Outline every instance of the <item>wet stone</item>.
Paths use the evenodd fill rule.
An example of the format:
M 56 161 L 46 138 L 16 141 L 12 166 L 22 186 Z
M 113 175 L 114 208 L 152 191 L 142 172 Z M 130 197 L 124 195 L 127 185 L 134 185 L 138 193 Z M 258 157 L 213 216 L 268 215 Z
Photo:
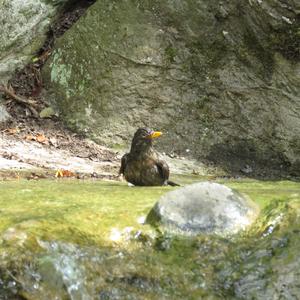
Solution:
M 168 231 L 189 235 L 193 235 L 201 233 L 225 235 L 232 234 L 244 229 L 254 221 L 259 211 L 252 202 L 226 186 L 220 184 L 209 182 L 201 182 L 184 187 L 168 193 L 161 197 L 150 212 L 147 218 L 147 222 L 154 225 L 161 225 Z
M 25 242 L 27 239 L 27 233 L 19 230 L 13 227 L 9 228 L 1 235 L 2 240 L 9 244 L 18 244 L 16 245 L 22 246 Z

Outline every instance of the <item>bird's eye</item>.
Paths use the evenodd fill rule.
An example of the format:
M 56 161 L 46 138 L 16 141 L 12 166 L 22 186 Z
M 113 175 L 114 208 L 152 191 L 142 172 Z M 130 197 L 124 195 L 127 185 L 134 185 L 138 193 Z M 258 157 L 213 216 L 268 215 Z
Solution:
M 151 135 L 152 131 L 152 130 L 145 128 L 141 128 L 136 132 L 136 136 L 139 136 L 137 137 L 145 139 L 147 138 Z
M 148 131 L 147 131 L 143 131 L 142 135 L 143 137 L 147 137 L 152 133 Z
M 145 132 L 144 136 L 145 138 L 149 138 L 153 132 L 152 130 L 150 131 Z

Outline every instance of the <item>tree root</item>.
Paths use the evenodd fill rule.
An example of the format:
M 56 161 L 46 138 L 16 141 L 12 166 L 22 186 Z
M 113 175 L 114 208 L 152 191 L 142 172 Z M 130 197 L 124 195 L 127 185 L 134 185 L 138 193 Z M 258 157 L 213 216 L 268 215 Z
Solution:
M 6 95 L 10 98 L 23 105 L 27 106 L 31 112 L 35 117 L 38 117 L 39 115 L 36 109 L 38 108 L 38 104 L 36 101 L 29 98 L 24 98 L 16 94 L 11 86 L 5 87 L 4 85 L 0 85 L 0 93 L 2 93 Z

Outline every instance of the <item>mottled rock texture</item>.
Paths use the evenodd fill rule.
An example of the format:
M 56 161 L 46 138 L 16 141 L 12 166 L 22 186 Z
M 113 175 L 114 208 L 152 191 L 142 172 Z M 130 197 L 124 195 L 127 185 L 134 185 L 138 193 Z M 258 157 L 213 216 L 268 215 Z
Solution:
M 49 97 L 69 126 L 111 146 L 126 146 L 137 126 L 144 125 L 166 132 L 160 146 L 165 151 L 182 153 L 189 149 L 188 154 L 200 159 L 208 158 L 232 170 L 238 170 L 247 163 L 256 173 L 261 167 L 299 175 L 300 163 L 300 114 L 299 13 L 300 9 L 298 1 L 253 0 L 245 1 L 164 0 L 160 1 L 118 0 L 98 0 L 88 11 L 56 44 L 54 53 L 42 72 Z
M 0 83 L 6 83 L 16 69 L 21 69 L 24 65 L 28 63 L 36 52 L 41 47 L 45 40 L 48 29 L 51 21 L 56 14 L 59 7 L 67 0 L 0 0 L 0 23 L 1 27 L 0 36 Z
M 6 110 L 5 106 L 0 102 L 0 123 L 5 122 L 9 120 L 10 116 Z

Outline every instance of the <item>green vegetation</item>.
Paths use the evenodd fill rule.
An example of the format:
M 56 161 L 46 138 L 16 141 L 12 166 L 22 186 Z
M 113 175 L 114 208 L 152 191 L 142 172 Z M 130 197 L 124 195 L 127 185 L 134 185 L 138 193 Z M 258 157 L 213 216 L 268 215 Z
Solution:
M 173 63 L 175 60 L 175 58 L 177 54 L 177 52 L 176 48 L 172 47 L 172 45 L 169 45 L 165 50 L 165 54 L 168 60 L 168 62 Z
M 142 215 L 145 215 L 159 197 L 170 189 L 169 187 L 145 188 L 130 188 L 125 184 L 121 184 L 116 182 L 82 181 L 65 180 L 25 181 L 16 182 L 0 182 L 1 194 L 0 198 L 1 208 L 1 216 L 0 230 L 4 231 L 11 226 L 19 224 L 22 228 L 32 222 L 36 225 L 30 227 L 30 232 L 44 238 L 48 237 L 62 240 L 70 242 L 79 242 L 78 238 L 74 232 L 80 233 L 79 238 L 84 235 L 86 237 L 90 237 L 92 241 L 102 243 L 109 236 L 111 227 L 116 227 L 121 229 L 127 226 L 133 226 L 139 228 L 136 219 Z
M 299 62 L 300 58 L 300 37 L 299 20 L 294 23 L 295 24 L 289 25 L 283 26 L 283 27 L 274 31 L 270 36 L 270 42 L 271 46 L 274 50 L 278 51 L 286 58 L 290 60 L 295 62 Z
M 123 299 L 128 299 L 128 295 L 142 299 L 156 299 L 164 295 L 165 299 L 198 299 L 202 297 L 214 297 L 211 299 L 243 298 L 245 290 L 256 299 L 262 296 L 263 291 L 272 295 L 277 294 L 271 283 L 284 284 L 284 280 L 278 283 L 279 277 L 287 271 L 297 278 L 299 240 L 297 236 L 300 224 L 300 184 L 290 181 L 222 180 L 218 181 L 248 196 L 260 205 L 262 212 L 256 223 L 249 231 L 233 238 L 200 235 L 195 238 L 174 237 L 156 231 L 148 225 L 141 225 L 138 219 L 146 214 L 160 196 L 173 188 L 167 187 L 129 187 L 124 183 L 106 181 L 83 181 L 64 179 L 61 180 L 19 181 L 0 182 L 1 194 L 0 198 L 1 216 L 0 228 L 2 239 L 0 246 L 0 276 L 4 283 L 3 295 L 11 295 L 10 281 L 15 280 L 19 295 L 25 296 L 29 299 L 68 299 L 68 295 L 83 295 L 93 297 L 102 293 L 103 297 L 116 293 Z M 196 176 L 178 176 L 172 179 L 184 184 L 207 179 Z M 75 281 L 81 288 L 77 291 L 70 288 Z M 290 283 L 291 288 L 298 290 Z M 251 284 L 260 288 L 255 289 Z
M 0 231 L 5 231 L 11 226 L 20 226 L 25 228 L 33 222 L 34 226 L 30 226 L 30 231 L 43 237 L 48 235 L 56 239 L 60 238 L 68 242 L 79 241 L 73 231 L 78 231 L 86 236 L 90 236 L 92 241 L 103 243 L 108 236 L 111 228 L 115 227 L 121 229 L 129 226 L 138 229 L 142 228 L 136 221 L 141 216 L 145 216 L 160 196 L 173 188 L 169 187 L 129 187 L 124 183 L 115 182 L 81 181 L 67 180 L 16 181 L 0 182 L 1 194 L 0 198 L 1 214 Z M 219 182 L 228 186 L 248 196 L 264 208 L 274 201 L 279 200 L 287 201 L 296 199 L 300 199 L 300 184 L 296 182 L 284 181 L 276 181 L 236 180 L 219 180 Z M 205 179 L 197 176 L 176 176 L 173 180 L 186 184 Z

